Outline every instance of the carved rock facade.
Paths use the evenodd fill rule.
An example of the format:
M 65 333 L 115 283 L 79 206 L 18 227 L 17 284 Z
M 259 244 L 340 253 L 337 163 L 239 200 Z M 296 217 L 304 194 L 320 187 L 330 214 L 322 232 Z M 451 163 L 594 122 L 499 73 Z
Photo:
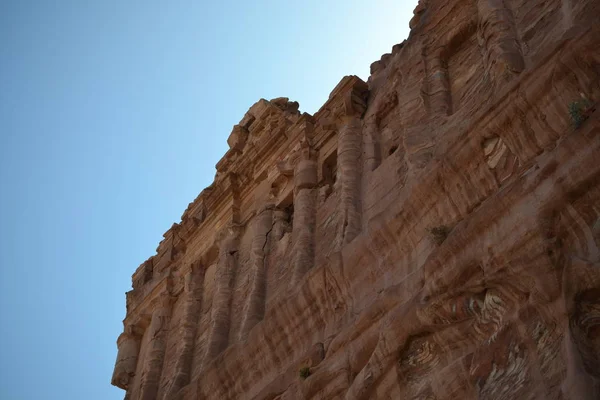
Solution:
M 374 63 L 367 84 L 354 76 L 344 77 L 316 115 L 300 114 L 298 104 L 285 98 L 257 101 L 233 130 L 228 140 L 230 148 L 218 165 L 215 181 L 190 204 L 179 222 L 167 231 L 156 252 L 134 272 L 112 383 L 125 390 L 128 400 L 265 399 L 586 399 L 600 399 L 600 117 L 594 107 L 600 96 L 600 2 L 593 0 L 421 0 L 415 10 L 410 38 Z M 574 128 L 568 108 L 574 101 L 585 105 L 585 121 Z

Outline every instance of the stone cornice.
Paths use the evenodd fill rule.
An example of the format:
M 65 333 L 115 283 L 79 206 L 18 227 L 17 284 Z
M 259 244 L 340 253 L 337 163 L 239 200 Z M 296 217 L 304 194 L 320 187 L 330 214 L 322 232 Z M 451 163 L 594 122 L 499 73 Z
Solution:
M 145 286 L 136 297 L 140 299 L 139 302 L 132 302 L 131 307 L 128 307 L 127 316 L 123 322 L 124 326 L 132 326 L 138 328 L 147 326 L 147 324 L 154 308 L 159 301 L 166 296 L 173 297 L 173 277 L 169 275 L 161 279 L 162 280 L 155 281 Z M 128 306 L 130 306 L 129 301 L 129 295 L 135 291 L 131 291 L 127 292 L 128 298 Z

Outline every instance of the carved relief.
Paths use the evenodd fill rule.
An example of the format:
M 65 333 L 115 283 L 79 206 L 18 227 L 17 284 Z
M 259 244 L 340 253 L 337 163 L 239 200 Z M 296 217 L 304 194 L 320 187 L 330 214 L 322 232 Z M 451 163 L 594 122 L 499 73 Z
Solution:
M 151 400 L 340 398 L 351 399 L 510 399 L 514 398 L 595 399 L 599 394 L 600 214 L 598 184 L 598 118 L 591 107 L 580 129 L 566 131 L 570 98 L 597 100 L 598 29 L 579 17 L 587 9 L 591 21 L 595 11 L 587 0 L 564 4 L 561 13 L 572 10 L 569 34 L 537 31 L 556 22 L 557 3 L 479 0 L 468 2 L 420 1 L 413 15 L 411 37 L 375 63 L 368 84 L 353 76 L 344 77 L 316 115 L 300 114 L 298 103 L 282 98 L 256 101 L 231 132 L 228 152 L 218 164 L 216 180 L 188 206 L 180 221 L 167 231 L 156 252 L 132 276 L 133 290 L 127 293 L 126 329 L 118 341 L 118 352 L 112 383 L 127 390 L 126 398 Z M 453 229 L 436 245 L 427 229 L 448 227 Z M 500 86 L 506 76 L 515 82 Z M 548 56 L 532 60 L 533 52 Z

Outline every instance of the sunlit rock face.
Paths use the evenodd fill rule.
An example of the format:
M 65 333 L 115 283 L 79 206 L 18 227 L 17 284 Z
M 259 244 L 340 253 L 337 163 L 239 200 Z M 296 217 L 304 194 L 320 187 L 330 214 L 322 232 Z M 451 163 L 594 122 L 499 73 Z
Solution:
M 126 400 L 265 399 L 600 399 L 600 117 L 595 107 L 600 97 L 600 5 L 596 0 L 420 0 L 411 23 L 411 36 L 373 64 L 368 83 L 350 75 L 341 80 L 317 114 L 299 113 L 299 104 L 284 98 L 257 101 L 230 132 L 228 151 L 218 164 L 214 183 L 200 193 L 165 235 L 156 252 L 134 272 L 112 383 L 126 391 Z

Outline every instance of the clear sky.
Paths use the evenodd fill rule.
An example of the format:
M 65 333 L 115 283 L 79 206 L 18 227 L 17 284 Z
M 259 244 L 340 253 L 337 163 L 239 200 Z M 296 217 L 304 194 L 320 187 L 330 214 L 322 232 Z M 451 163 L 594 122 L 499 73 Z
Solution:
M 408 36 L 408 23 L 417 0 L 389 0 L 223 1 L 147 0 L 0 0 L 0 307 L 0 400 L 84 399 L 89 400 L 122 400 L 124 392 L 109 385 L 125 312 L 125 292 L 131 288 L 130 276 L 139 264 L 153 254 L 163 234 L 181 215 L 189 202 L 214 179 L 214 166 L 226 150 L 226 137 L 251 105 L 260 98 L 288 97 L 299 102 L 301 111 L 315 112 L 344 75 L 355 74 L 367 80 L 370 64 Z

